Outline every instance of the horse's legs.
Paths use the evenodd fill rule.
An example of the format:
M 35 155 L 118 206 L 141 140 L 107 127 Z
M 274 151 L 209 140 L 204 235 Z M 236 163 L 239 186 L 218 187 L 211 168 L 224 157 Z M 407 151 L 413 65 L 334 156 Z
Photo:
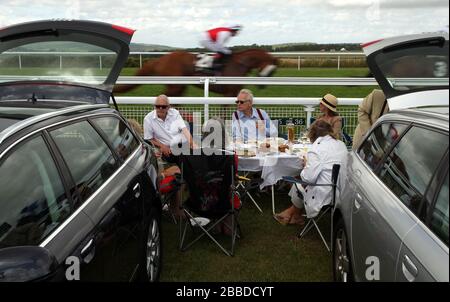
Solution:
M 167 85 L 166 88 L 164 95 L 165 94 L 168 96 L 182 96 L 184 92 L 186 89 L 186 85 Z

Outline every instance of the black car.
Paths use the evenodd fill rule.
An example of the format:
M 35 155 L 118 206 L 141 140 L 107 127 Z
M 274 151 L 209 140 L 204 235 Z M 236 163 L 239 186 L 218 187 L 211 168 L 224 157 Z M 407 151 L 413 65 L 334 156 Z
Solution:
M 160 230 L 161 204 L 157 188 L 158 165 L 152 150 L 134 131 L 118 110 L 110 107 L 109 102 L 113 99 L 112 88 L 127 58 L 133 30 L 101 22 L 57 20 L 27 23 L 0 29 L 0 281 L 45 281 L 64 280 L 127 281 L 134 280 L 157 281 L 161 266 L 161 234 Z

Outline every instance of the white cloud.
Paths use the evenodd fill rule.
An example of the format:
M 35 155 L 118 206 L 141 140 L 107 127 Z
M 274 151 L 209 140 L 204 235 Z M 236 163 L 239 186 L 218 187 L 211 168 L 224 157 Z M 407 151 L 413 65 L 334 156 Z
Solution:
M 20 0 L 0 0 L 0 27 L 22 22 L 42 19 L 63 18 L 87 19 L 113 23 L 137 29 L 133 42 L 160 44 L 184 47 L 197 47 L 199 34 L 208 28 L 236 23 L 245 25 L 242 33 L 230 41 L 230 45 L 245 44 L 267 44 L 293 42 L 362 42 L 382 37 L 441 29 L 449 23 L 448 0 L 299 0 L 249 0 L 245 1 L 227 0 L 163 0 L 133 0 L 129 1 L 117 0 L 42 0 L 38 1 Z

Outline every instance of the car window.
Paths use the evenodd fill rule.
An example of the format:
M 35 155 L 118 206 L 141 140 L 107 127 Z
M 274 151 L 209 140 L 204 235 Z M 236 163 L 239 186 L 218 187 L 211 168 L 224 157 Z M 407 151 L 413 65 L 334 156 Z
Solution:
M 65 161 L 80 193 L 81 200 L 84 201 L 104 183 L 115 171 L 118 165 L 111 151 L 108 146 L 101 137 L 87 121 L 83 121 L 54 130 L 50 132 L 51 137 L 53 138 Z
M 138 140 L 134 137 L 132 133 L 123 121 L 116 117 L 109 116 L 105 117 L 93 119 L 93 122 L 104 132 L 111 143 L 114 149 L 121 159 L 124 160 L 128 158 L 132 153 L 139 145 Z
M 372 170 L 375 170 L 376 168 L 390 148 L 394 143 L 401 135 L 408 126 L 404 124 L 390 123 L 384 123 L 377 126 L 363 143 L 360 148 L 358 152 L 359 156 L 367 163 Z
M 60 177 L 51 155 L 42 137 L 38 136 L 21 144 L 10 152 L 6 156 L 0 163 L 0 248 L 23 245 L 37 245 L 60 224 L 71 212 L 69 203 Z
M 384 163 L 380 173 L 380 178 L 402 202 L 412 210 L 419 217 L 423 218 L 423 213 L 418 213 L 425 192 L 442 158 L 448 147 L 448 136 L 444 134 L 431 130 L 417 127 L 412 127 L 402 138 L 389 155 Z
M 448 172 L 446 178 L 443 184 L 437 198 L 436 204 L 431 214 L 430 228 L 444 243 L 449 244 L 449 177 Z

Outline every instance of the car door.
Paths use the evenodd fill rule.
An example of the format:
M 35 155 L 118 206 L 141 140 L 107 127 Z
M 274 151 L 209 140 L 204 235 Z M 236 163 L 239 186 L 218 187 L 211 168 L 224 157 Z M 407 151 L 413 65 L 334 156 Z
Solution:
M 56 259 L 59 265 L 58 269 L 51 278 L 55 280 L 67 280 L 66 272 L 67 268 L 66 261 L 71 255 L 75 256 L 73 272 L 69 277 L 77 280 L 81 255 L 76 252 L 84 249 L 86 239 L 93 228 L 91 220 L 80 210 L 76 211 L 73 207 L 73 197 L 71 191 L 67 185 L 66 176 L 61 169 L 51 148 L 48 138 L 42 132 L 18 141 L 7 153 L 1 155 L 0 162 L 0 221 L 0 248 L 19 246 L 38 245 L 48 250 Z
M 81 280 L 127 281 L 133 278 L 138 268 L 138 239 L 135 233 L 136 221 L 139 221 L 134 217 L 130 218 L 127 213 L 132 209 L 137 210 L 140 201 L 139 186 L 135 171 L 122 163 L 115 153 L 91 124 L 86 120 L 82 120 L 64 126 L 49 130 L 49 134 L 60 153 L 65 165 L 68 169 L 79 196 L 79 203 L 74 205 L 76 209 L 81 209 L 95 226 L 86 240 L 84 250 L 78 252 L 82 254 L 83 261 L 90 264 L 81 270 Z
M 427 191 L 440 164 L 448 148 L 448 135 L 444 132 L 440 132 L 426 126 L 418 125 L 413 124 L 401 138 L 399 142 L 391 150 L 380 168 L 379 177 L 383 183 L 395 197 L 391 200 L 391 204 L 384 204 L 393 208 L 393 205 L 403 210 L 390 217 L 386 217 L 386 224 L 390 226 L 400 237 L 404 241 L 412 231 L 414 231 L 419 220 L 425 220 L 428 201 Z M 398 255 L 398 261 L 408 265 L 411 259 L 401 259 L 403 256 L 400 252 Z M 419 240 L 419 237 L 413 236 L 413 241 Z M 419 245 L 411 245 L 411 247 L 419 248 Z M 425 245 L 421 248 L 427 249 L 430 248 Z M 400 263 L 396 263 L 394 268 L 397 268 Z
M 403 240 L 402 246 L 399 257 L 399 262 L 397 266 L 397 281 L 417 282 L 432 281 L 449 282 L 449 252 L 448 248 L 449 240 L 449 185 L 448 162 L 448 152 L 447 158 L 443 161 L 434 177 L 432 184 L 427 195 L 430 202 L 425 201 L 422 206 L 425 219 L 419 220 L 415 226 L 407 235 Z
M 354 195 L 351 200 L 352 204 L 351 230 L 352 256 L 355 275 L 355 279 L 362 281 L 395 280 L 395 270 L 398 252 L 400 248 L 402 236 L 412 227 L 413 223 L 396 223 L 395 218 L 402 214 L 404 210 L 395 201 L 395 197 L 377 176 L 377 172 L 388 152 L 407 128 L 407 124 L 385 122 L 377 125 L 361 146 L 356 157 L 351 163 L 349 174 L 349 185 L 354 191 Z M 376 271 L 372 271 L 373 265 L 377 266 Z
M 102 116 L 90 119 L 91 123 L 102 136 L 116 155 L 120 163 L 122 171 L 119 176 L 115 177 L 113 182 L 118 186 L 126 188 L 120 201 L 116 203 L 115 209 L 120 212 L 121 218 L 121 222 L 118 229 L 122 234 L 119 239 L 120 250 L 116 254 L 115 260 L 117 265 L 119 275 L 134 263 L 134 267 L 133 278 L 141 261 L 141 256 L 144 248 L 142 239 L 145 221 L 146 217 L 144 209 L 143 192 L 146 188 L 142 181 L 140 174 L 133 163 L 138 162 L 136 166 L 143 166 L 144 162 L 139 142 L 122 119 L 114 115 L 108 116 Z M 119 266 L 127 266 L 122 268 Z

